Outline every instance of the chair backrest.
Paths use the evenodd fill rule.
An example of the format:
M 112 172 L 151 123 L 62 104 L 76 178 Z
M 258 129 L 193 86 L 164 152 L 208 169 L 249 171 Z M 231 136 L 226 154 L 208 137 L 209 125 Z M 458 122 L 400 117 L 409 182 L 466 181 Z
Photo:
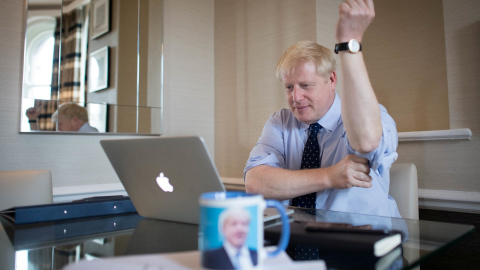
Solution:
M 418 187 L 417 170 L 415 164 L 411 163 L 394 163 L 390 170 L 390 183 L 389 194 L 395 199 L 400 213 L 403 218 L 412 219 L 419 219 L 418 196 Z
M 49 204 L 53 203 L 52 187 L 51 172 L 48 170 L 24 170 L 20 171 L 0 171 L 0 211 L 14 207 L 43 204 Z

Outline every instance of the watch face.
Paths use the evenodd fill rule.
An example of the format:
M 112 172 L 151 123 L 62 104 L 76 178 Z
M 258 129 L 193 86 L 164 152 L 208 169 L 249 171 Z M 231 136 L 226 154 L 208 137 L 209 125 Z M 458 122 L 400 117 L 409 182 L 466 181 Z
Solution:
M 355 53 L 359 52 L 360 48 L 360 45 L 358 41 L 354 39 L 352 39 L 351 41 L 350 39 L 348 46 L 349 44 L 349 48 L 350 52 Z

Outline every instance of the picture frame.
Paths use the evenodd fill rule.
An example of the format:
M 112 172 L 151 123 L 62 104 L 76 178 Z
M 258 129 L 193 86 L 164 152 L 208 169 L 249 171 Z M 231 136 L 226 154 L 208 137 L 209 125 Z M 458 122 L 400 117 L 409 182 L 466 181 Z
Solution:
M 106 103 L 88 103 L 87 102 L 86 107 L 89 117 L 89 124 L 93 127 L 97 128 L 99 132 L 99 133 L 103 133 L 108 132 L 108 111 L 109 105 Z
M 92 3 L 92 39 L 95 39 L 109 32 L 110 30 L 110 0 L 97 0 Z
M 89 66 L 88 85 L 89 92 L 92 92 L 108 88 L 109 82 L 109 46 L 104 47 L 95 51 L 90 54 L 89 62 Z

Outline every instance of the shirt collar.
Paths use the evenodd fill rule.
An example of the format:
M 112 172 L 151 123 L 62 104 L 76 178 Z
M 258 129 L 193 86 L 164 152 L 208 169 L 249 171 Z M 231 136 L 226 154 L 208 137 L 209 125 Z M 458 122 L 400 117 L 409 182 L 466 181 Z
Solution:
M 225 240 L 223 244 L 224 247 L 228 255 L 233 258 L 233 257 L 237 256 L 236 255 L 239 251 L 241 252 L 245 247 L 245 245 L 240 248 L 240 250 L 239 250 L 232 245 L 226 240 Z
M 338 121 L 341 116 L 341 101 L 339 96 L 335 91 L 335 97 L 333 102 L 331 106 L 325 115 L 318 121 L 316 122 L 318 123 L 324 128 L 330 131 L 333 131 L 337 125 Z M 304 130 L 308 129 L 309 125 L 304 123 L 297 120 L 299 124 L 299 129 Z
M 322 127 L 330 131 L 333 131 L 337 125 L 340 117 L 341 117 L 341 103 L 339 95 L 335 92 L 335 98 L 330 108 L 327 112 L 318 122 Z

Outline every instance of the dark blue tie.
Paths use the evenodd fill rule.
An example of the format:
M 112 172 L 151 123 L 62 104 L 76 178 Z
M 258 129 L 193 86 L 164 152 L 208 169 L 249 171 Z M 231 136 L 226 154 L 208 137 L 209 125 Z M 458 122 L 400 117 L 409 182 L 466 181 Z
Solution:
M 314 123 L 309 126 L 309 135 L 303 152 L 301 165 L 301 169 L 320 168 L 320 149 L 318 141 L 318 131 L 322 128 L 320 124 Z M 318 247 L 302 244 L 293 244 L 294 258 L 296 260 L 319 260 L 319 251 Z M 295 206 L 307 208 L 316 208 L 316 200 L 317 192 L 304 195 L 292 199 L 292 206 Z M 306 210 L 305 212 L 312 215 L 315 215 L 315 210 Z
M 320 149 L 317 136 L 318 132 L 322 128 L 320 124 L 314 123 L 309 126 L 310 133 L 308 138 L 303 152 L 301 165 L 301 169 L 320 168 Z M 316 208 L 316 192 L 304 195 L 292 199 L 292 206 L 295 206 L 307 208 Z

